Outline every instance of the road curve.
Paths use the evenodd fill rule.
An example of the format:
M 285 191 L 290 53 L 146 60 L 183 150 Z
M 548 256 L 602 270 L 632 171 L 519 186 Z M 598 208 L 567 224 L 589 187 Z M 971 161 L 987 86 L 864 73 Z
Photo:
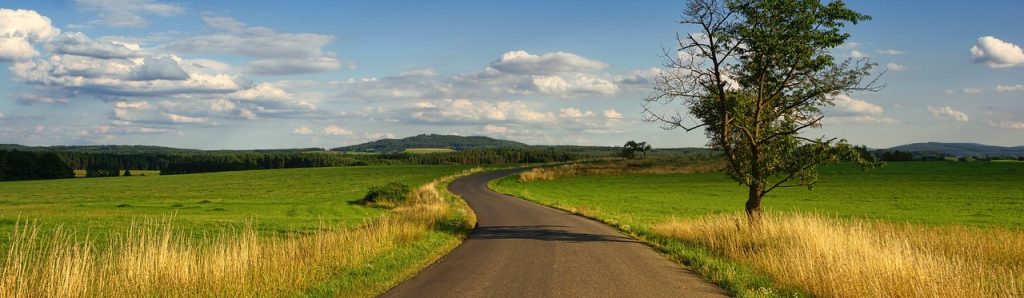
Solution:
M 601 223 L 517 198 L 492 192 L 486 187 L 487 181 L 513 174 L 515 169 L 473 175 L 454 181 L 448 188 L 465 199 L 478 216 L 478 226 L 461 246 L 411 279 L 383 294 L 382 297 L 726 297 L 724 291 L 644 245 Z

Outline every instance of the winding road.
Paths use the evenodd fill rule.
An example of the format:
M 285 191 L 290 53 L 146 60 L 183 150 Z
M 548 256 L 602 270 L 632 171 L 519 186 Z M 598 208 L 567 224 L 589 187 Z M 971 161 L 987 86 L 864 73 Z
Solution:
M 486 186 L 488 181 L 515 173 L 516 169 L 478 174 L 460 179 L 452 183 L 448 189 L 464 198 L 478 216 L 478 226 L 461 246 L 411 279 L 385 293 L 381 297 L 726 297 L 724 291 L 644 245 L 601 223 L 562 211 L 491 191 Z

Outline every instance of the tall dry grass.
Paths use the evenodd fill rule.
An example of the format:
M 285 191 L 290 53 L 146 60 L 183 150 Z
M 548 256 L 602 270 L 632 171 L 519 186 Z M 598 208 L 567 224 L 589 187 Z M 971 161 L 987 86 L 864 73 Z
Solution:
M 96 250 L 90 243 L 61 230 L 43 235 L 37 225 L 23 225 L 16 228 L 8 252 L 0 270 L 0 297 L 137 297 L 160 296 L 293 296 L 339 272 L 360 269 L 375 257 L 415 240 L 453 218 L 461 218 L 462 226 L 472 228 L 472 212 L 452 203 L 443 187 L 457 176 L 470 174 L 466 172 L 459 175 L 443 178 L 419 187 L 412 192 L 410 202 L 357 228 L 322 229 L 311 235 L 285 238 L 257 236 L 256 230 L 250 227 L 238 233 L 224 233 L 208 243 L 198 245 L 185 233 L 175 230 L 170 222 L 160 228 L 132 228 L 111 241 L 108 249 Z
M 683 160 L 662 160 L 658 159 L 640 160 L 618 160 L 587 163 L 576 163 L 551 167 L 541 167 L 522 172 L 518 175 L 519 182 L 527 182 L 541 180 L 552 180 L 582 176 L 640 174 L 665 174 L 682 173 L 686 174 L 714 172 L 724 169 L 724 163 L 719 160 L 693 160 L 688 158 Z
M 699 244 L 765 272 L 784 285 L 798 287 L 815 296 L 831 297 L 1024 297 L 1024 231 L 998 228 L 980 228 L 956 226 L 942 227 L 885 223 L 862 220 L 839 220 L 818 215 L 771 214 L 760 228 L 750 228 L 741 214 L 712 216 L 689 220 L 673 220 L 652 227 L 655 233 Z

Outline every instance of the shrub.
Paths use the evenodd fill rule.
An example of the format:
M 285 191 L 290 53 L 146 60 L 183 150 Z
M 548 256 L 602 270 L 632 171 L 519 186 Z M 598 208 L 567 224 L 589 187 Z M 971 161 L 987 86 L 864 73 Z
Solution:
M 408 185 L 398 182 L 390 182 L 386 184 L 378 186 L 371 186 L 366 194 L 361 201 L 365 204 L 382 205 L 393 205 L 407 201 L 410 190 Z

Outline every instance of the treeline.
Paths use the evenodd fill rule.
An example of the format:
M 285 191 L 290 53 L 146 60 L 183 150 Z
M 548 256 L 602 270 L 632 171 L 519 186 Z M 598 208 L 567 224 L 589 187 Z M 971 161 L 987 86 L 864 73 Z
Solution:
M 51 152 L 30 152 L 14 150 L 10 151 L 0 150 L 0 181 L 51 179 L 70 178 L 74 178 L 74 171 L 69 165 L 56 154 Z
M 578 154 L 549 149 L 503 148 L 494 149 L 478 149 L 462 151 L 418 154 L 407 153 L 363 154 L 303 153 L 293 154 L 258 154 L 254 153 L 174 156 L 169 157 L 166 165 L 161 171 L 161 175 L 248 170 L 295 168 L 404 164 L 436 165 L 451 164 L 503 164 L 526 163 L 561 162 L 579 159 Z
M 166 157 L 166 163 L 161 170 L 160 175 L 166 175 L 230 171 L 291 168 L 328 167 L 365 165 L 369 163 L 354 158 L 350 155 L 323 153 L 292 153 L 288 154 L 280 153 L 245 153 L 243 154 L 218 154 L 171 156 Z

